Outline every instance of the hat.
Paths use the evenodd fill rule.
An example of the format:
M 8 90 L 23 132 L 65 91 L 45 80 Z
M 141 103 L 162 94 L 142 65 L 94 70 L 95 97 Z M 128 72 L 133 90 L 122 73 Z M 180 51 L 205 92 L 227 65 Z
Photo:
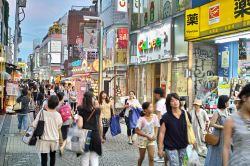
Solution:
M 202 101 L 198 99 L 195 99 L 193 105 L 197 105 L 202 106 Z

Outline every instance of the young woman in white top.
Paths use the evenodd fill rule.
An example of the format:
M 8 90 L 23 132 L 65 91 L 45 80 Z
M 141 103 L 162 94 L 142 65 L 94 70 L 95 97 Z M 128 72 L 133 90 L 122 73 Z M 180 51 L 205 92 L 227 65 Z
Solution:
M 138 166 L 141 166 L 144 159 L 146 150 L 148 151 L 148 153 L 149 159 L 148 157 L 149 162 L 149 166 L 153 166 L 154 164 L 154 153 L 156 144 L 156 140 L 158 132 L 158 128 L 160 127 L 159 119 L 158 119 L 157 115 L 153 114 L 153 106 L 151 103 L 147 102 L 146 102 L 144 103 L 143 103 L 142 107 L 145 113 L 143 117 L 140 117 L 137 123 L 136 132 L 138 135 L 138 144 L 140 155 L 138 162 Z
M 33 123 L 33 126 L 36 127 L 38 123 L 41 114 L 41 116 L 43 116 L 45 123 L 44 130 L 43 134 L 37 143 L 37 148 L 39 152 L 40 154 L 41 152 L 41 165 L 43 166 L 47 166 L 48 154 L 50 154 L 50 166 L 54 166 L 55 164 L 56 156 L 56 152 L 59 148 L 59 130 L 60 130 L 63 123 L 61 116 L 56 110 L 56 108 L 59 104 L 59 100 L 57 96 L 53 95 L 49 97 L 46 111 L 44 110 L 40 111 L 37 116 Z
M 129 114 L 132 108 L 141 108 L 141 106 L 139 102 L 136 98 L 135 93 L 134 91 L 130 91 L 129 94 L 129 98 L 130 99 L 126 100 L 124 108 L 125 106 L 126 110 L 125 113 L 124 117 L 125 115 L 125 120 L 127 127 L 127 133 L 129 141 L 128 143 L 131 145 L 133 144 L 133 139 L 132 139 L 135 133 L 135 129 L 130 127 L 130 125 Z

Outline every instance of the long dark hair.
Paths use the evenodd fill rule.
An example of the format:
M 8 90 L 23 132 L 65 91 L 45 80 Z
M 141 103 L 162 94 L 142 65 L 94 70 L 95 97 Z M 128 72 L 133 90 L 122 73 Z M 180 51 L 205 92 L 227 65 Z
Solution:
M 99 96 L 99 104 L 103 105 L 102 104 L 103 101 L 102 96 L 105 92 L 106 96 L 106 100 L 105 98 L 106 103 L 109 103 L 110 102 L 109 98 L 106 93 L 105 91 L 102 91 Z
M 168 113 L 172 113 L 172 108 L 170 104 L 172 98 L 174 98 L 180 101 L 180 98 L 177 93 L 170 93 L 172 94 L 168 94 L 166 100 L 166 108 Z
M 93 93 L 89 92 L 86 92 L 84 95 L 82 102 L 82 107 L 85 108 L 92 109 L 94 107 L 93 104 L 92 100 L 94 96 Z

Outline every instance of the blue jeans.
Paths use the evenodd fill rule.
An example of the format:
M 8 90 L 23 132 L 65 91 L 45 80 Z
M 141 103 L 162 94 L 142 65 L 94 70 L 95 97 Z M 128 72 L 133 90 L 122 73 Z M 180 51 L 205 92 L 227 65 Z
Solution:
M 20 132 L 23 128 L 23 130 L 27 130 L 28 126 L 28 115 L 26 114 L 18 114 L 18 128 Z

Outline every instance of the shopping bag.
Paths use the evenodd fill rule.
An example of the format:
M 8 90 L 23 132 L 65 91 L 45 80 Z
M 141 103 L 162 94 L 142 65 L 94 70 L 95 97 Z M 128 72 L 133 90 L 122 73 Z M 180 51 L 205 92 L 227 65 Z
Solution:
M 36 143 L 37 139 L 34 135 L 35 128 L 31 126 L 30 125 L 26 131 L 25 135 L 22 137 L 22 141 L 26 144 L 33 146 L 37 144 Z
M 115 115 L 111 117 L 110 127 L 111 135 L 114 136 L 115 136 L 121 133 L 120 121 L 119 123 L 120 119 L 119 115 Z
M 200 164 L 198 153 L 194 150 L 192 150 L 192 152 L 189 158 L 188 159 L 188 166 L 201 166 L 201 162 Z
M 141 116 L 142 109 L 138 108 L 133 108 L 130 110 L 129 117 L 129 128 L 132 129 L 136 128 L 137 122 L 138 120 Z
M 67 138 L 67 143 L 65 148 L 70 151 L 74 152 L 78 154 L 82 154 L 82 153 L 90 151 L 88 150 L 91 138 L 91 135 L 92 131 L 90 130 L 84 129 L 80 129 L 76 126 L 77 127 L 69 128 Z

